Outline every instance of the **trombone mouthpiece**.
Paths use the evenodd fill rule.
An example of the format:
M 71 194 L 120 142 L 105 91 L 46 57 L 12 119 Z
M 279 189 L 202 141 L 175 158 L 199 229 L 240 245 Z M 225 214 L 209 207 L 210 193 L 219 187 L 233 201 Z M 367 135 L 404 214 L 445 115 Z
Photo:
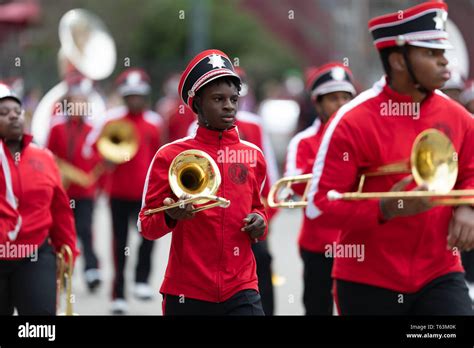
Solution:
M 332 201 L 334 200 L 338 200 L 342 198 L 343 196 L 342 194 L 334 190 L 329 190 L 327 194 L 328 200 Z

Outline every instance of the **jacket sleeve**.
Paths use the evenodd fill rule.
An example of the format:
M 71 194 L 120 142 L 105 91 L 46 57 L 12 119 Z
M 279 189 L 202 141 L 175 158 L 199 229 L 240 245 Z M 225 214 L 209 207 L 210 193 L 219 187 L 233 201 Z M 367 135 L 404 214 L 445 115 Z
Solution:
M 356 226 L 375 227 L 381 223 L 381 216 L 378 199 L 358 201 L 328 200 L 327 193 L 332 190 L 342 193 L 354 191 L 358 185 L 359 164 L 361 160 L 360 155 L 368 149 L 361 150 L 358 146 L 360 142 L 355 139 L 353 131 L 345 124 L 337 125 L 337 122 L 332 122 L 326 129 L 319 147 L 313 168 L 313 177 L 308 196 L 308 205 L 305 212 L 307 217 L 311 219 L 316 219 L 317 223 L 327 228 L 343 229 Z
M 262 216 L 264 220 L 266 225 L 264 234 L 258 240 L 265 240 L 268 233 L 268 219 L 264 204 L 263 203 L 261 198 L 266 179 L 267 168 L 266 167 L 266 163 L 262 153 L 258 150 L 258 163 L 255 174 L 256 178 L 257 187 L 254 188 L 253 196 L 252 201 L 252 209 L 251 213 L 257 213 Z
M 474 119 L 470 118 L 468 123 L 463 137 L 461 146 L 458 157 L 459 161 L 458 166 L 459 171 L 458 178 L 455 189 L 474 189 Z
M 0 244 L 5 244 L 9 239 L 8 234 L 9 232 L 18 231 L 21 226 L 21 220 L 17 211 L 12 207 L 10 205 L 2 195 L 0 198 Z
M 74 221 L 73 211 L 71 210 L 69 199 L 62 185 L 58 168 L 51 155 L 50 162 L 50 169 L 53 173 L 56 183 L 52 200 L 50 207 L 52 219 L 52 224 L 50 230 L 50 235 L 52 243 L 56 252 L 60 252 L 61 248 L 65 243 L 71 248 L 75 260 L 80 253 L 77 247 L 77 239 Z
M 314 152 L 311 148 L 309 140 L 303 139 L 296 143 L 291 144 L 291 141 L 288 147 L 286 162 L 285 167 L 285 177 L 292 176 L 301 175 L 311 173 L 312 169 L 311 165 L 314 161 Z M 304 192 L 306 187 L 306 183 L 296 183 L 291 186 L 292 190 L 298 195 L 302 196 Z M 314 137 L 309 138 L 316 140 Z
M 263 127 L 260 127 L 260 134 L 262 146 L 261 148 L 264 154 L 265 159 L 267 167 L 266 172 L 266 178 L 264 187 L 262 191 L 262 195 L 267 215 L 268 221 L 271 221 L 276 214 L 278 213 L 279 209 L 269 207 L 267 203 L 267 198 L 270 191 L 271 186 L 278 180 L 278 167 L 276 159 L 271 142 Z
M 13 192 L 11 180 L 11 176 L 7 159 L 5 156 L 2 140 L 0 138 L 0 244 L 5 244 L 10 238 L 8 235 L 9 232 L 13 232 L 18 233 L 21 226 L 21 218 L 18 212 L 16 203 Z
M 165 159 L 161 150 L 159 150 L 151 163 L 146 177 L 142 199 L 142 207 L 138 217 L 137 227 L 139 231 L 145 239 L 152 240 L 160 238 L 170 232 L 176 225 L 178 221 L 168 219 L 165 212 L 163 211 L 150 215 L 145 215 L 145 210 L 156 208 L 163 206 L 163 200 L 167 197 L 171 197 L 168 179 L 169 162 Z

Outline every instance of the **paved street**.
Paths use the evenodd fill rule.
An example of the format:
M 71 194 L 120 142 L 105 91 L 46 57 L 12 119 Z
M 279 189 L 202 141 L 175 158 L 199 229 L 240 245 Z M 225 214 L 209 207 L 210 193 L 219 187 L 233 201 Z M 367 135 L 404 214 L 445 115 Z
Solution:
M 302 265 L 298 255 L 297 242 L 297 233 L 301 218 L 301 210 L 284 210 L 279 213 L 272 223 L 272 229 L 269 241 L 273 256 L 273 265 L 278 285 L 275 287 L 276 297 L 276 315 L 303 315 L 302 299 Z M 73 280 L 73 292 L 75 296 L 74 311 L 80 315 L 109 315 L 111 302 L 110 298 L 112 277 L 111 224 L 110 212 L 105 199 L 102 197 L 97 201 L 94 219 L 95 245 L 105 281 L 100 289 L 93 295 L 89 294 L 83 279 L 83 267 L 82 258 L 78 259 Z M 158 295 L 153 301 L 142 302 L 133 298 L 132 293 L 134 270 L 138 248 L 139 237 L 135 226 L 131 221 L 132 232 L 129 239 L 130 255 L 127 261 L 126 276 L 126 290 L 128 294 L 129 308 L 129 315 L 161 315 L 161 296 L 158 292 L 163 279 L 168 257 L 171 238 L 169 234 L 156 242 L 154 254 L 151 282 Z M 63 295 L 61 306 L 64 306 L 65 299 Z

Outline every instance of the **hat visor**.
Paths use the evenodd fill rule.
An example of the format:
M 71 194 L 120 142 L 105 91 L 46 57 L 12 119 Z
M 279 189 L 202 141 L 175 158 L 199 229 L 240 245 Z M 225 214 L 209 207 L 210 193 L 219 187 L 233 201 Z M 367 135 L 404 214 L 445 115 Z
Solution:
M 222 77 L 228 76 L 237 78 L 240 84 L 242 83 L 240 77 L 235 73 L 230 70 L 226 70 L 228 71 L 222 72 L 220 73 L 215 76 L 211 77 L 202 83 L 195 91 L 196 92 L 206 85 L 215 80 Z
M 335 81 L 331 81 L 329 82 L 324 84 L 318 87 L 312 91 L 311 96 L 316 97 L 336 92 L 345 92 L 350 93 L 353 97 L 356 95 L 356 91 L 353 85 L 350 83 L 346 81 L 341 81 L 333 82 Z
M 445 39 L 433 39 L 435 40 L 414 41 L 409 41 L 407 44 L 411 46 L 428 48 L 437 49 L 454 49 L 453 45 L 447 40 Z
M 146 96 L 149 94 L 151 89 L 149 85 L 145 84 L 141 84 L 143 85 L 134 86 L 130 87 L 131 86 L 122 86 L 122 87 L 118 89 L 119 94 L 123 97 L 134 95 L 137 95 Z

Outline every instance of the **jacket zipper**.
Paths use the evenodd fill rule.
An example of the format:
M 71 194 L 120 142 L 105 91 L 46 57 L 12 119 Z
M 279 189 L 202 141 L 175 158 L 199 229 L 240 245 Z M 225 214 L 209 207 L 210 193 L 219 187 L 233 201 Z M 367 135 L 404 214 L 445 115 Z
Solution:
M 221 279 L 220 281 L 221 270 L 222 258 L 224 250 L 224 233 L 225 209 L 221 208 L 221 214 L 222 218 L 221 227 L 221 247 L 219 259 L 217 276 L 218 284 L 217 289 L 218 287 L 218 302 L 221 302 Z M 220 163 L 221 179 L 222 179 L 221 184 L 221 196 L 225 197 L 224 190 L 225 186 L 224 177 L 225 177 L 224 172 L 224 163 Z M 221 150 L 221 148 L 222 132 L 219 132 L 219 150 Z

